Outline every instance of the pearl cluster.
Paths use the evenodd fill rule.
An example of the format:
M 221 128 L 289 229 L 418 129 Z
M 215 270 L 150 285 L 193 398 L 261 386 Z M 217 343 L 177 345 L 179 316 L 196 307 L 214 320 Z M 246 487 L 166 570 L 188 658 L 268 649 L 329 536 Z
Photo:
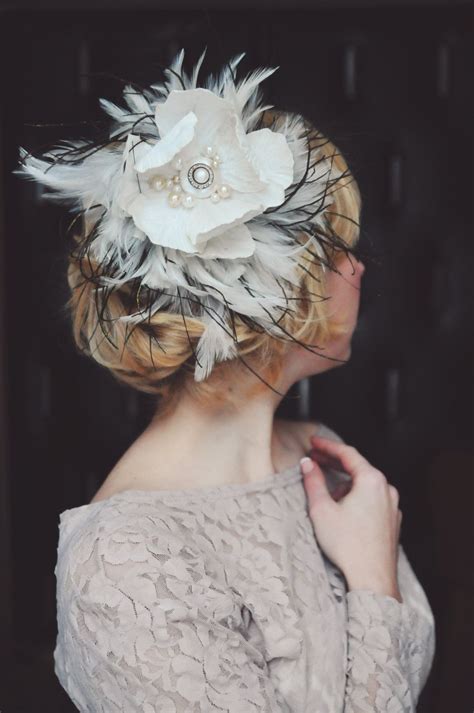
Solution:
M 180 184 L 180 179 L 179 175 L 175 175 L 171 178 L 167 178 L 161 175 L 156 175 L 150 181 L 151 187 L 158 191 L 165 189 L 168 189 L 168 202 L 171 207 L 175 207 L 182 205 L 188 208 L 192 208 L 194 205 L 194 198 L 189 194 L 185 194 Z
M 183 206 L 190 209 L 196 204 L 193 195 L 184 190 L 182 186 L 184 175 L 186 186 L 188 183 L 196 195 L 202 192 L 202 197 L 209 197 L 213 203 L 217 203 L 222 199 L 230 198 L 231 190 L 226 184 L 214 185 L 215 177 L 214 169 L 218 168 L 221 159 L 210 145 L 205 150 L 206 157 L 185 167 L 181 158 L 176 158 L 172 165 L 177 173 L 170 177 L 166 177 L 162 175 L 155 175 L 150 180 L 150 186 L 156 191 L 168 190 L 168 202 L 171 207 Z

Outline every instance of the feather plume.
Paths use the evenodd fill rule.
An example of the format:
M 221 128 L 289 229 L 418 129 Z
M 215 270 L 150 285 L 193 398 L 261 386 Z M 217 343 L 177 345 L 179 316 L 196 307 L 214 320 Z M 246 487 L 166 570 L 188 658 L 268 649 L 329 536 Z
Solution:
M 281 204 L 265 210 L 245 223 L 255 244 L 255 251 L 250 257 L 212 259 L 155 244 L 117 204 L 123 169 L 123 149 L 129 133 L 144 137 L 147 142 L 159 141 L 160 135 L 154 117 L 156 106 L 165 101 L 172 90 L 196 89 L 206 50 L 202 52 L 190 75 L 183 71 L 184 53 L 182 49 L 164 71 L 164 80 L 140 91 L 129 83 L 122 89 L 126 108 L 103 98 L 99 99 L 101 108 L 113 120 L 108 139 L 65 141 L 38 157 L 19 147 L 19 166 L 14 173 L 47 186 L 52 191 L 43 196 L 49 200 L 67 204 L 71 210 L 84 212 L 88 231 L 76 254 L 82 260 L 99 264 L 98 273 L 91 276 L 97 287 L 97 299 L 103 304 L 111 291 L 132 285 L 150 294 L 146 318 L 160 309 L 200 319 L 205 327 L 195 349 L 195 379 L 200 381 L 208 378 L 215 362 L 238 357 L 238 346 L 231 327 L 232 316 L 236 315 L 257 331 L 264 331 L 280 339 L 292 339 L 281 326 L 281 317 L 296 308 L 302 271 L 301 258 L 308 248 L 324 269 L 330 267 L 327 246 L 347 251 L 344 241 L 329 228 L 326 211 L 333 201 L 333 192 L 345 175 L 336 169 L 331 160 L 322 156 L 316 135 L 310 131 L 304 118 L 296 114 L 278 114 L 269 128 L 284 136 L 293 158 L 293 179 Z M 236 71 L 245 54 L 232 57 L 216 76 L 210 75 L 201 85 L 230 102 L 247 132 L 260 129 L 263 115 L 272 105 L 263 103 L 259 88 L 278 68 L 258 68 L 237 82 Z M 145 321 L 143 310 L 138 307 L 119 318 L 132 325 Z M 315 282 L 314 299 L 322 298 Z
M 226 323 L 224 318 L 220 311 L 212 315 L 212 317 L 207 314 L 200 319 L 206 326 L 198 342 L 196 349 L 196 361 L 195 380 L 200 381 L 205 380 L 211 372 L 215 362 L 234 358 L 237 354 L 237 348 L 233 339 L 230 328 Z

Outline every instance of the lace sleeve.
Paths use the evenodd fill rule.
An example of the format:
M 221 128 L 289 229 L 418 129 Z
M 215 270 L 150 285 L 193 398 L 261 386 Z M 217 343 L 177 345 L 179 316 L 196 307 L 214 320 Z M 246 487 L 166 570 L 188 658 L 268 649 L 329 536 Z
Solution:
M 147 713 L 204 713 L 219 710 L 235 713 L 271 713 L 288 710 L 271 684 L 264 657 L 247 641 L 239 602 L 225 584 L 225 574 L 213 558 L 199 554 L 199 548 L 187 544 L 164 527 L 162 536 L 147 536 L 143 520 L 105 536 L 89 536 L 69 559 L 67 577 L 61 588 L 62 604 L 58 612 L 58 626 L 67 662 L 67 686 L 69 694 L 80 711 L 110 713 L 120 711 Z
M 364 590 L 354 590 L 347 593 L 348 623 L 347 677 L 344 713 L 415 713 L 419 695 L 425 683 L 432 664 L 434 653 L 434 623 L 430 607 L 422 588 L 412 571 L 402 547 L 400 545 L 398 575 L 402 603 L 391 597 Z

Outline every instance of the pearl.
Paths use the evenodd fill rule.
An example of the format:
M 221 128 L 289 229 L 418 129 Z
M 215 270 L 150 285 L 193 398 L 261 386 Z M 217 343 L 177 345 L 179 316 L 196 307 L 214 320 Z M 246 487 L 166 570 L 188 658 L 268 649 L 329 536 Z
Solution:
M 213 203 L 217 203 L 221 200 L 220 199 L 219 193 L 215 192 L 211 194 L 211 200 Z
M 178 171 L 182 169 L 182 167 L 183 163 L 181 158 L 177 158 L 173 163 L 173 167 Z
M 166 187 L 171 189 L 172 188 L 175 186 L 174 182 L 172 178 L 169 178 L 166 182 Z
M 226 198 L 230 197 L 230 189 L 227 185 L 223 184 L 217 188 L 218 192 L 221 198 Z
M 206 149 L 206 153 L 209 157 L 213 156 L 214 152 L 214 150 L 212 146 L 207 146 Z
M 217 168 L 219 164 L 219 162 L 215 160 L 212 161 L 212 166 L 215 168 Z
M 176 207 L 180 204 L 182 197 L 183 196 L 179 193 L 170 193 L 168 197 L 168 201 L 171 207 Z
M 172 179 L 174 184 L 178 184 L 180 181 L 180 177 L 178 175 L 174 175 Z
M 183 188 L 182 190 L 182 186 L 177 184 L 173 186 L 173 193 L 178 193 L 176 194 L 182 193 Z
M 183 203 L 186 208 L 192 208 L 194 205 L 194 200 L 192 196 L 188 194 L 186 195 L 185 195 L 183 199 Z
M 193 171 L 193 177 L 195 181 L 199 184 L 203 184 L 207 182 L 210 178 L 210 174 L 208 170 L 207 169 L 203 167 L 199 167 Z
M 213 161 L 215 164 L 219 164 L 221 160 L 221 157 L 217 154 L 216 153 L 213 157 Z
M 212 162 L 205 159 L 192 164 L 187 171 L 187 178 L 192 187 L 200 191 L 208 189 L 214 181 L 214 172 L 211 166 Z
M 166 183 L 166 179 L 162 176 L 154 176 L 151 181 L 151 185 L 155 190 L 160 191 L 165 187 Z

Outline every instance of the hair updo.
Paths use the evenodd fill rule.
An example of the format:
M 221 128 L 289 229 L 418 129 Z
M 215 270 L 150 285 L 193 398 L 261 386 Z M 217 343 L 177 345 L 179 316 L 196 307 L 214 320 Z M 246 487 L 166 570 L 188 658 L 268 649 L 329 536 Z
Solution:
M 194 381 L 194 351 L 205 326 L 198 318 L 186 317 L 185 325 L 181 314 L 159 311 L 130 329 L 118 318 L 136 309 L 127 284 L 115 290 L 100 307 L 96 297 L 97 286 L 90 277 L 100 272 L 100 266 L 80 257 L 73 250 L 69 256 L 68 283 L 72 294 L 66 306 L 71 312 L 74 339 L 79 350 L 109 370 L 116 379 L 142 392 L 158 396 L 158 413 L 170 413 L 184 391 L 203 404 L 231 401 L 232 397 L 225 385 L 241 378 L 248 370 L 243 361 L 260 377 L 246 396 L 254 396 L 275 382 L 281 369 L 282 359 L 292 340 L 283 333 L 281 338 L 252 330 L 238 313 L 234 313 L 235 330 L 238 340 L 238 353 L 242 360 L 235 358 L 215 364 L 211 373 L 205 381 Z M 320 297 L 326 297 L 323 268 L 306 249 L 299 258 L 305 267 L 299 270 L 301 277 L 301 297 L 294 312 L 285 313 L 279 322 L 287 333 L 304 344 L 322 347 L 342 331 L 336 319 L 329 319 L 325 299 L 310 299 L 316 283 Z M 331 141 L 311 127 L 318 143 L 319 152 L 330 160 L 335 169 L 345 174 L 332 187 L 334 201 L 325 212 L 331 228 L 350 251 L 358 241 L 361 204 L 360 192 L 344 158 Z M 76 234 L 74 240 L 80 244 L 84 235 Z M 275 116 L 275 112 L 266 111 L 268 120 Z M 339 256 L 332 254 L 332 261 L 335 265 Z

